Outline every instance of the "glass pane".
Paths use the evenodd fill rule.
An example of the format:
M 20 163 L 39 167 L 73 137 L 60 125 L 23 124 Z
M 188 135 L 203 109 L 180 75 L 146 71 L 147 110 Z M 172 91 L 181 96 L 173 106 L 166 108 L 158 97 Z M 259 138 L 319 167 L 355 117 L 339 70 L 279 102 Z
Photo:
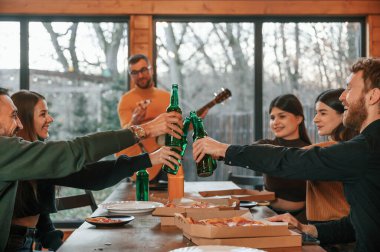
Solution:
M 30 22 L 29 27 L 29 36 L 30 50 L 29 54 L 30 78 L 30 90 L 37 91 L 46 97 L 50 111 L 55 120 L 51 128 L 50 140 L 69 139 L 89 133 L 98 131 L 116 129 L 120 128 L 117 113 L 117 101 L 127 87 L 126 82 L 125 65 L 128 54 L 128 39 L 127 35 L 128 23 L 115 23 L 107 22 L 95 23 L 81 22 L 77 23 L 67 22 L 54 22 L 50 23 Z M 74 217 L 82 220 L 91 212 L 90 207 L 73 211 L 62 211 L 54 218 L 59 219 L 70 219 Z M 68 188 L 62 188 L 58 191 L 60 196 L 83 193 L 83 190 Z M 93 192 L 95 197 L 100 204 L 113 188 L 106 191 Z
M 227 101 L 222 105 L 217 105 L 210 110 L 204 121 L 207 132 L 212 137 L 224 142 L 240 144 L 245 144 L 253 142 L 254 122 L 253 100 L 254 94 L 254 23 L 222 23 L 200 22 L 189 23 L 179 22 L 156 22 L 156 29 L 157 38 L 156 42 L 157 50 L 157 86 L 170 91 L 171 83 L 179 83 L 181 106 L 184 116 L 188 115 L 190 110 L 197 110 L 214 98 L 213 92 L 219 93 L 221 87 L 228 88 L 232 93 L 232 99 Z M 191 154 L 192 150 L 190 144 L 185 156 L 184 165 L 187 180 L 197 180 L 201 179 L 196 175 L 194 162 Z M 225 166 L 225 168 L 218 168 L 213 176 L 205 180 L 226 180 L 228 170 L 238 171 L 237 169 Z M 249 170 L 239 168 L 241 174 L 251 174 Z M 218 166 L 224 166 L 220 161 Z
M 20 27 L 19 22 L 9 22 L 1 21 L 0 24 L 0 87 L 6 88 L 12 93 L 17 90 L 18 90 L 20 85 L 19 81 L 20 69 Z
M 333 88 L 345 87 L 345 80 L 347 76 L 350 65 L 360 56 L 361 40 L 361 34 L 360 23 L 263 23 L 263 40 L 264 44 L 263 53 L 263 67 L 264 71 L 263 76 L 263 108 L 264 120 L 263 125 L 265 138 L 273 138 L 269 126 L 269 115 L 268 110 L 270 102 L 277 96 L 281 94 L 291 93 L 296 95 L 301 101 L 304 107 L 306 125 L 312 142 L 318 142 L 326 140 L 318 136 L 316 129 L 312 121 L 315 113 L 314 104 L 316 98 L 322 91 Z

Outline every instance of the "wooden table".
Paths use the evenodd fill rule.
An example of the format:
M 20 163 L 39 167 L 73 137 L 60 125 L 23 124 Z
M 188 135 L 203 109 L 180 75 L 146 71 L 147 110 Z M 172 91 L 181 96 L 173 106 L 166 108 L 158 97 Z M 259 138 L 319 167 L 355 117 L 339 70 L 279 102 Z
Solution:
M 87 223 L 82 224 L 65 242 L 58 251 L 63 252 L 82 251 L 80 252 L 91 251 L 154 251 L 165 252 L 173 249 L 195 245 L 183 236 L 181 231 L 175 227 L 161 227 L 160 222 L 160 218 L 149 215 L 135 215 L 135 219 L 131 223 L 121 227 L 115 228 L 99 228 Z M 198 196 L 197 191 L 208 190 L 213 190 L 236 189 L 240 187 L 229 181 L 220 181 L 216 182 L 185 182 L 185 196 Z M 132 184 L 123 182 L 115 190 L 105 201 L 135 200 L 135 191 Z M 324 250 L 318 246 L 304 246 L 300 249 L 292 248 L 287 248 L 265 249 L 267 251 L 293 251 L 318 252 Z M 252 212 L 254 218 L 265 218 L 276 214 L 267 207 L 253 207 Z M 155 197 L 167 197 L 166 192 L 158 191 L 151 191 Z M 96 216 L 108 213 L 104 209 L 100 207 L 92 215 Z

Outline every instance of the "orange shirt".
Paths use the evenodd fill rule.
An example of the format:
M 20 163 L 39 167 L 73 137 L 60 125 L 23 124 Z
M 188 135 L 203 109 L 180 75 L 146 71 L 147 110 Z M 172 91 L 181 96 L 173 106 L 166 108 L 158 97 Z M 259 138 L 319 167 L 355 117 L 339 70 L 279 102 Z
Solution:
M 118 113 L 121 126 L 123 129 L 130 121 L 132 116 L 133 110 L 137 107 L 137 103 L 143 100 L 150 99 L 152 103 L 148 104 L 146 116 L 144 122 L 151 121 L 159 115 L 165 112 L 170 103 L 170 93 L 164 90 L 154 87 L 147 89 L 141 89 L 136 87 L 123 95 L 118 105 Z
M 345 198 L 343 188 L 343 184 L 340 182 L 328 181 L 330 182 L 320 181 L 307 181 L 306 187 L 306 216 L 308 221 L 324 221 L 337 220 L 348 215 L 350 211 L 350 206 L 347 202 Z M 324 142 L 313 145 L 308 148 L 315 146 L 326 147 L 334 144 L 337 142 Z
M 343 186 L 341 182 L 333 182 L 311 181 L 307 181 L 306 208 L 306 212 L 307 220 L 312 221 L 324 221 L 337 220 L 348 215 L 350 210 L 350 207 L 346 200 L 344 196 L 343 190 Z

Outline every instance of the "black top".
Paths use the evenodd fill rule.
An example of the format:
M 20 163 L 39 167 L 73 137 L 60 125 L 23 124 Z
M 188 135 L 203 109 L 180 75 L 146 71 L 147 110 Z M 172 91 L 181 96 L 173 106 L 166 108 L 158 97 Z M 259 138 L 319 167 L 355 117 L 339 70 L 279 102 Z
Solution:
M 319 147 L 314 147 L 308 150 L 304 150 L 295 148 L 277 147 L 269 145 L 262 145 L 256 144 L 248 146 L 237 146 L 231 145 L 226 152 L 225 163 L 229 165 L 245 167 L 269 174 L 288 178 L 323 181 L 342 181 L 344 186 L 345 195 L 351 207 L 349 218 L 354 228 L 356 236 L 356 251 L 378 251 L 380 247 L 380 220 L 379 216 L 380 210 L 380 120 L 376 120 L 369 125 L 358 135 L 351 140 L 327 147 L 323 148 Z M 335 232 L 336 237 L 351 231 L 347 229 L 341 229 L 337 224 Z M 338 240 L 333 242 L 341 242 Z
M 39 237 L 46 233 L 54 230 L 54 227 L 49 217 L 49 213 L 57 212 L 55 201 L 55 185 L 73 187 L 88 190 L 100 190 L 111 186 L 117 183 L 124 178 L 132 176 L 138 170 L 152 166 L 148 154 L 145 153 L 138 156 L 130 157 L 123 155 L 119 156 L 116 160 L 106 161 L 101 161 L 86 165 L 82 170 L 62 178 L 38 180 L 35 194 L 32 187 L 28 181 L 23 182 L 23 186 L 18 188 L 18 197 L 21 191 L 23 196 L 22 199 L 16 198 L 13 218 L 18 218 L 41 214 L 37 226 Z
M 266 190 L 270 191 L 275 192 L 276 198 L 284 199 L 289 201 L 298 202 L 302 202 L 306 200 L 306 181 L 302 180 L 286 179 L 268 175 L 263 173 L 264 185 Z M 309 144 L 300 139 L 287 140 L 280 138 L 276 138 L 272 140 L 267 139 L 259 140 L 256 144 L 270 144 L 278 146 L 291 147 L 303 147 L 309 145 Z

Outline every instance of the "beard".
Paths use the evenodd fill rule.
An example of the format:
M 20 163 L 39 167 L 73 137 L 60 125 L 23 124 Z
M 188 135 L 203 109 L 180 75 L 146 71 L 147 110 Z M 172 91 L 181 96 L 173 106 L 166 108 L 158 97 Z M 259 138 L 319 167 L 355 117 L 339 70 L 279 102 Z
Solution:
M 367 118 L 368 117 L 368 113 L 365 107 L 365 102 L 364 95 L 362 95 L 359 100 L 351 105 L 347 111 L 345 111 L 346 116 L 344 116 L 343 121 L 344 126 L 355 130 L 360 130 L 361 127 L 363 123 Z
M 151 87 L 152 79 L 152 78 L 147 79 L 145 78 L 140 78 L 142 79 L 138 79 L 135 83 L 139 88 L 143 89 L 147 89 Z

